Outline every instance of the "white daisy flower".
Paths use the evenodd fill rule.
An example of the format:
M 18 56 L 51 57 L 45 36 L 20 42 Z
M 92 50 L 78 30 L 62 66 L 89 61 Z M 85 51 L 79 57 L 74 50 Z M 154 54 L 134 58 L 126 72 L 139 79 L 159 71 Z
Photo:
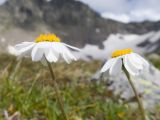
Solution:
M 109 74 L 113 76 L 117 75 L 121 70 L 123 65 L 129 73 L 134 76 L 139 75 L 144 69 L 149 67 L 149 63 L 143 58 L 139 55 L 135 53 L 133 53 L 132 49 L 125 49 L 123 50 L 116 50 L 116 51 L 112 53 L 112 58 L 107 61 L 104 65 L 101 70 L 101 74 L 102 73 L 106 71 L 109 71 Z
M 15 46 L 16 50 L 17 49 L 19 57 L 21 57 L 28 56 L 32 58 L 32 61 L 42 61 L 40 62 L 45 63 L 45 57 L 50 62 L 56 62 L 60 59 L 58 58 L 62 58 L 68 63 L 69 63 L 74 60 L 75 61 L 77 60 L 73 54 L 72 54 L 68 48 L 70 48 L 74 50 L 79 50 L 77 51 L 81 50 L 77 48 L 66 44 L 62 42 L 60 42 L 60 38 L 58 37 L 54 34 L 42 34 L 36 38 L 35 42 L 22 42 L 22 43 Z

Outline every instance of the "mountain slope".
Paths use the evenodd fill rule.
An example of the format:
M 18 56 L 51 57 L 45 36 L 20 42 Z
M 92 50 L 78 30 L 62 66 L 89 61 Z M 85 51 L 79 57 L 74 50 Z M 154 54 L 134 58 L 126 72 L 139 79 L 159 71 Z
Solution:
M 105 39 L 111 32 L 117 32 L 120 25 L 122 24 L 109 20 L 102 19 L 100 15 L 92 10 L 86 5 L 80 2 L 72 0 L 50 0 L 52 1 L 48 2 L 45 0 L 12 0 L 8 0 L 2 7 L 1 5 L 1 10 L 5 11 L 5 14 L 9 14 L 9 18 L 6 18 L 9 22 L 10 25 L 8 29 L 16 28 L 21 29 L 25 31 L 31 31 L 37 33 L 53 32 L 57 34 L 62 38 L 63 38 L 65 42 L 76 45 L 80 47 L 84 46 L 85 43 L 96 44 L 101 45 L 101 41 Z
M 24 41 L 33 41 L 35 37 L 41 33 L 56 33 L 65 42 L 72 45 L 83 48 L 86 44 L 95 45 L 103 50 L 104 46 L 103 42 L 112 34 L 118 34 L 116 33 L 125 34 L 145 34 L 151 31 L 158 31 L 160 28 L 160 22 L 151 23 L 153 22 L 132 23 L 126 24 L 102 18 L 100 15 L 81 2 L 74 0 L 49 0 L 51 1 L 45 0 L 7 0 L 0 8 L 0 36 L 1 48 L 5 48 L 4 46 L 10 45 L 10 44 L 14 45 L 16 43 Z

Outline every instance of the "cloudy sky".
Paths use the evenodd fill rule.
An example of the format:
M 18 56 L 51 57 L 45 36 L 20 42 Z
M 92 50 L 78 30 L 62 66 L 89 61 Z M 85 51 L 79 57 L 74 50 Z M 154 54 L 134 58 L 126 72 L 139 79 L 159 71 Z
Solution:
M 90 6 L 95 10 L 100 13 L 101 13 L 102 16 L 106 18 L 110 18 L 123 22 L 127 23 L 131 21 L 138 21 L 136 22 L 147 20 L 155 21 L 160 20 L 160 0 L 79 0 L 86 3 Z
M 6 1 L 4 0 L 0 0 L 0 4 L 4 3 Z
M 142 21 L 146 20 L 155 21 L 160 20 L 160 0 L 80 0 L 78 1 L 82 1 L 87 4 L 91 7 L 96 11 L 100 13 L 103 17 L 108 18 L 109 18 L 120 21 L 126 23 L 133 21 L 139 22 Z M 0 4 L 1 4 L 6 0 L 0 0 Z

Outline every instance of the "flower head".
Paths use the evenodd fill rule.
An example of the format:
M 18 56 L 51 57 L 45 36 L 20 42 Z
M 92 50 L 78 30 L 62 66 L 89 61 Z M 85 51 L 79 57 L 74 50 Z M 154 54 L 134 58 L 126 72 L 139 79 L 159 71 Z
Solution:
M 117 50 L 112 53 L 112 58 L 118 57 L 124 55 L 129 54 L 133 52 L 132 49 L 124 49 L 122 50 Z
M 102 73 L 109 70 L 109 74 L 112 75 L 117 75 L 121 70 L 123 65 L 129 73 L 134 76 L 139 75 L 141 72 L 142 71 L 149 66 L 149 63 L 143 58 L 139 55 L 135 53 L 134 53 L 132 49 L 124 49 L 122 50 L 117 50 L 112 53 L 112 58 L 107 61 L 104 65 L 101 70 Z
M 41 34 L 41 35 L 37 37 L 35 41 L 36 43 L 41 42 L 61 42 L 60 38 L 58 37 L 54 34 Z
M 68 45 L 62 42 L 61 41 L 59 37 L 58 37 L 54 34 L 42 34 L 36 38 L 35 41 L 36 42 L 22 42 L 22 43 L 15 46 L 18 52 L 18 55 L 21 57 L 27 56 L 31 57 L 33 61 L 40 61 L 44 62 L 45 61 L 45 57 L 49 62 L 56 62 L 60 59 L 58 58 L 62 58 L 68 63 L 69 63 L 73 60 L 77 60 L 72 54 L 68 48 L 70 48 L 74 50 L 78 50 L 79 52 L 79 49 L 75 47 Z

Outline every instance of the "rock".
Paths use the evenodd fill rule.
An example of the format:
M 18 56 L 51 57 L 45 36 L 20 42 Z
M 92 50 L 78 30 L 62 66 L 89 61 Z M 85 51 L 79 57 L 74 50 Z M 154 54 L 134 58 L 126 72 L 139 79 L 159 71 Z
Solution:
M 140 95 L 143 101 L 144 106 L 149 110 L 151 109 L 149 108 L 153 108 L 160 103 L 160 79 L 159 81 L 160 75 L 160 71 L 152 65 L 151 65 L 148 71 L 147 69 L 142 75 L 136 77 L 132 77 L 132 80 L 134 84 L 135 85 L 139 95 Z M 116 76 L 117 77 L 109 77 L 109 76 L 106 72 L 103 76 L 103 79 L 106 81 L 108 90 L 112 91 L 114 96 L 118 97 L 118 98 L 127 102 L 131 103 L 135 102 L 135 96 L 126 77 L 124 73 L 122 72 L 121 74 Z M 92 78 L 92 80 L 100 81 L 101 75 L 99 71 L 98 70 Z

